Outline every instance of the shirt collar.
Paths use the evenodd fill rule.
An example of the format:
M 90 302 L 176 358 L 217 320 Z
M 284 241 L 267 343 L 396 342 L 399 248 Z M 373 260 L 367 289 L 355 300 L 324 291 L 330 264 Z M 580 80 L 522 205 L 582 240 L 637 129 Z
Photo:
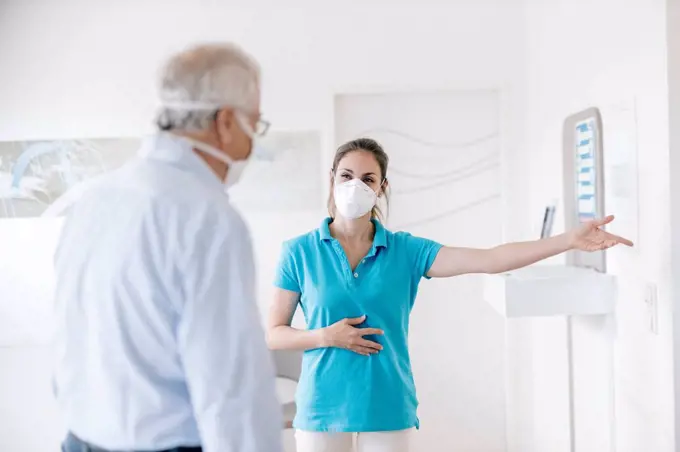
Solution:
M 376 219 L 371 219 L 375 227 L 374 243 L 373 244 L 374 248 L 381 247 L 387 247 L 386 231 L 384 227 L 381 222 Z
M 373 249 L 380 247 L 387 247 L 386 231 L 383 225 L 376 219 L 372 219 L 372 224 L 373 222 L 375 228 L 375 232 L 373 242 Z M 332 240 L 333 238 L 330 232 L 329 224 L 333 221 L 331 217 L 324 219 L 319 229 L 319 237 L 321 241 Z
M 192 173 L 199 178 L 205 183 L 224 191 L 224 185 L 204 160 L 199 157 L 193 150 L 193 147 L 190 142 L 176 135 L 166 132 L 160 132 L 145 139 L 138 153 L 139 158 L 165 162 L 181 170 Z

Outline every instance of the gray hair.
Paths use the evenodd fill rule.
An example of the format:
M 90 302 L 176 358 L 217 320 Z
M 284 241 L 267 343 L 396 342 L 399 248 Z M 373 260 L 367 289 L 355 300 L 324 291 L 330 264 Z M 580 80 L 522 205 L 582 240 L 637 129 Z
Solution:
M 156 121 L 158 128 L 162 130 L 202 130 L 208 128 L 220 109 L 227 106 L 248 111 L 256 110 L 260 86 L 260 70 L 256 61 L 236 45 L 229 43 L 222 44 L 206 44 L 193 47 L 171 57 L 163 68 L 160 82 L 159 95 L 162 106 Z

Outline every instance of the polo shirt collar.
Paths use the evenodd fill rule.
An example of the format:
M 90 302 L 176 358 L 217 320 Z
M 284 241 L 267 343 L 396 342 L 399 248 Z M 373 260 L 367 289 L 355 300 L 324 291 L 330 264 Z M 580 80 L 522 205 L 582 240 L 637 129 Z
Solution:
M 387 247 L 387 242 L 386 231 L 383 225 L 376 219 L 372 219 L 375 229 L 375 233 L 373 243 L 373 249 L 380 247 Z M 331 217 L 324 219 L 319 229 L 319 237 L 321 241 L 329 241 L 333 239 L 332 234 L 331 236 L 329 225 L 333 221 Z

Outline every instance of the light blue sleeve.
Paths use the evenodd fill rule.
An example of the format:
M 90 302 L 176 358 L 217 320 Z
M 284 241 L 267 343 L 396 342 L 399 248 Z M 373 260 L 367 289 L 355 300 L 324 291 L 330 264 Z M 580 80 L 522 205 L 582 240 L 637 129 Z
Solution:
M 274 281 L 275 286 L 282 289 L 294 292 L 301 293 L 301 287 L 296 266 L 296 259 L 291 242 L 285 242 L 282 246 L 281 254 L 279 260 Z
M 275 375 L 271 355 L 267 348 L 256 303 L 253 255 L 245 227 L 220 225 L 217 234 L 197 231 L 190 245 L 193 249 L 181 270 L 184 302 L 178 327 L 178 349 L 202 442 L 204 452 L 241 451 L 245 452 L 282 451 L 281 437 L 282 415 L 275 391 Z
M 408 253 L 411 258 L 413 263 L 414 275 L 416 278 L 420 278 L 424 277 L 428 279 L 427 273 L 430 269 L 435 260 L 436 257 L 443 245 L 429 239 L 414 236 L 410 234 L 406 234 L 405 237 Z

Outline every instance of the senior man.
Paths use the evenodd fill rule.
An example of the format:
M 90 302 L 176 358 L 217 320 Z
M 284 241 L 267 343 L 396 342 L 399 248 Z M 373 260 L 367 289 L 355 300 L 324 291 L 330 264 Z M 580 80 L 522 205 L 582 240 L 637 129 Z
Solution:
M 253 152 L 256 140 L 265 133 L 269 124 L 260 115 L 260 78 L 258 66 L 251 57 L 230 43 L 195 46 L 172 57 L 164 67 L 160 88 L 161 111 L 157 119 L 159 132 L 144 143 L 137 159 L 96 180 L 66 203 L 68 210 L 55 259 L 57 282 L 55 309 L 57 317 L 55 391 L 69 433 L 62 447 L 63 452 L 128 451 L 281 452 L 281 415 L 275 392 L 274 372 L 256 307 L 254 280 L 254 263 L 248 230 L 224 190 L 236 182 Z

